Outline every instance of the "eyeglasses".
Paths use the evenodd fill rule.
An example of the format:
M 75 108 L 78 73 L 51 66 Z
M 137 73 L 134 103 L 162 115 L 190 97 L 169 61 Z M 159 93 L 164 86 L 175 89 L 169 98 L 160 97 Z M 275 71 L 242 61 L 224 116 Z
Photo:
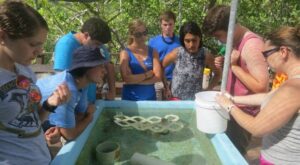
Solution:
M 263 55 L 266 59 L 268 57 L 277 51 L 281 50 L 280 49 L 279 47 L 275 47 L 277 48 L 270 49 L 262 52 Z
M 133 34 L 135 38 L 136 37 L 137 38 L 148 35 L 148 30 L 147 29 L 143 32 L 137 32 Z

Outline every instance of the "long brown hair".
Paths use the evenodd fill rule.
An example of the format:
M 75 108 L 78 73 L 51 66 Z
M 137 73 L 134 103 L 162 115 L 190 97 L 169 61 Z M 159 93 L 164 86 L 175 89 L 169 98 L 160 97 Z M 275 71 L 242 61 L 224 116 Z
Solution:
M 0 29 L 6 32 L 9 38 L 12 39 L 18 39 L 22 38 L 31 37 L 35 35 L 37 30 L 40 28 L 44 28 L 44 29 L 48 30 L 48 26 L 47 23 L 43 17 L 34 9 L 30 6 L 20 1 L 12 0 L 7 0 L 0 4 Z

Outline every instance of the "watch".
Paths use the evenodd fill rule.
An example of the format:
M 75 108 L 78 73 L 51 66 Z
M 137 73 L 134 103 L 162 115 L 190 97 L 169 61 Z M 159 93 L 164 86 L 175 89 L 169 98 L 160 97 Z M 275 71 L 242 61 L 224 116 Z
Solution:
M 228 106 L 227 106 L 226 110 L 229 114 L 235 106 L 233 103 L 232 105 Z
M 53 113 L 55 113 L 55 108 L 56 110 L 57 106 L 52 106 L 48 104 L 47 100 L 45 100 L 42 105 L 42 108 L 46 111 Z

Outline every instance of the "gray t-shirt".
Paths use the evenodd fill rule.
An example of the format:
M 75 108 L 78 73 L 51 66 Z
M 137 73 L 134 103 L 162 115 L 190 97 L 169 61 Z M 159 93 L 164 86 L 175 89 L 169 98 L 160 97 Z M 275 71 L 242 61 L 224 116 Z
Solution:
M 51 157 L 44 138 L 43 131 L 39 131 L 41 127 L 41 123 L 37 111 L 37 104 L 34 103 L 34 98 L 39 92 L 35 85 L 36 78 L 33 72 L 27 67 L 17 64 L 16 63 L 17 75 L 0 67 L 0 121 L 2 126 L 13 130 L 18 130 L 14 134 L 10 131 L 0 129 L 0 164 L 19 164 L 42 165 L 49 164 L 51 160 Z M 23 138 L 19 137 L 21 131 L 25 132 L 25 135 L 37 133 L 36 136 Z

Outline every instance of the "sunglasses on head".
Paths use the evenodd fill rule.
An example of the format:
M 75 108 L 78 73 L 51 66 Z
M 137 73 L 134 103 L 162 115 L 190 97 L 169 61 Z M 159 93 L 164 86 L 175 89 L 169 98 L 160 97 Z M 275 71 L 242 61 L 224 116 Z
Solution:
M 140 37 L 148 35 L 148 30 L 147 29 L 143 32 L 137 32 L 133 34 L 135 38 L 136 37 L 139 38 Z
M 273 54 L 274 53 L 280 50 L 280 48 L 279 47 L 275 47 L 275 48 L 270 49 L 262 52 L 263 56 L 266 58 Z

